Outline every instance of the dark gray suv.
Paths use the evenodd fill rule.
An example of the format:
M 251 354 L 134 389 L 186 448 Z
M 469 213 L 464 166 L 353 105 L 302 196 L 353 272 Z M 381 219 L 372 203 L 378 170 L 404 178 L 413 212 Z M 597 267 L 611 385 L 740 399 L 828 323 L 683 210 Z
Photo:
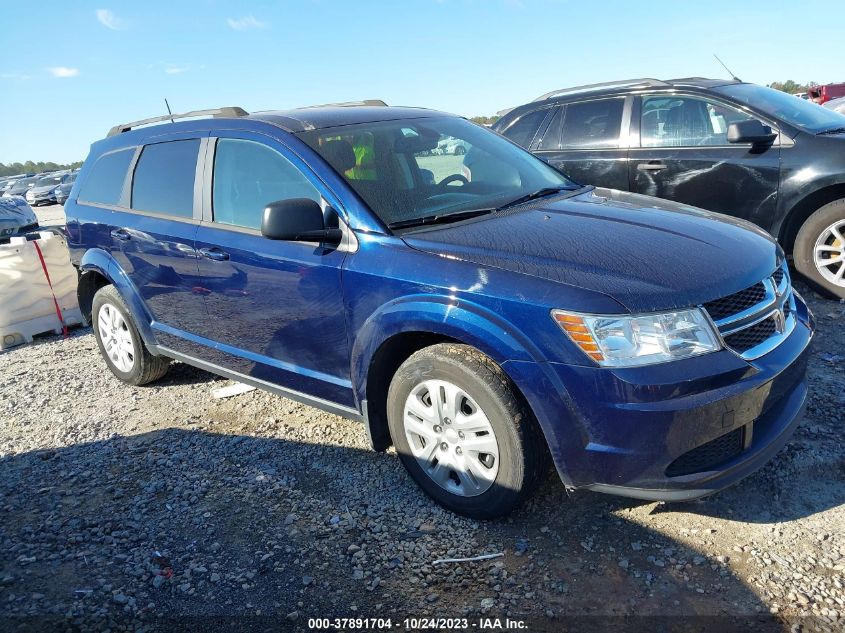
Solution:
M 640 79 L 557 90 L 505 113 L 493 128 L 534 153 L 579 182 L 656 196 L 750 220 L 775 235 L 794 260 L 795 267 L 809 280 L 840 297 L 845 297 L 845 116 L 780 91 L 743 82 L 695 78 L 668 80 Z M 468 166 L 475 157 L 466 156 Z

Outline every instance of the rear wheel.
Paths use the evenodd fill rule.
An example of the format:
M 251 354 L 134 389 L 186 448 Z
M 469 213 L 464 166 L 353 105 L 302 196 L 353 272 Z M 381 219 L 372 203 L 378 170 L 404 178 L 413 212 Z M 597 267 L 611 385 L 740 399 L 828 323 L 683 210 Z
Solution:
M 402 463 L 419 486 L 438 503 L 455 512 L 475 518 L 494 518 L 507 514 L 518 506 L 532 493 L 547 471 L 548 456 L 544 441 L 530 411 L 521 400 L 509 379 L 493 360 L 471 347 L 453 344 L 442 344 L 426 348 L 412 355 L 397 371 L 390 385 L 388 396 L 388 417 L 391 436 Z
M 817 210 L 804 223 L 798 233 L 793 251 L 795 267 L 813 283 L 839 298 L 845 298 L 845 198 L 830 203 Z
M 122 381 L 135 386 L 147 384 L 161 378 L 167 371 L 170 359 L 151 355 L 146 348 L 134 323 L 129 310 L 119 293 L 111 284 L 97 290 L 92 303 L 92 319 L 95 336 L 100 351 L 112 373 Z

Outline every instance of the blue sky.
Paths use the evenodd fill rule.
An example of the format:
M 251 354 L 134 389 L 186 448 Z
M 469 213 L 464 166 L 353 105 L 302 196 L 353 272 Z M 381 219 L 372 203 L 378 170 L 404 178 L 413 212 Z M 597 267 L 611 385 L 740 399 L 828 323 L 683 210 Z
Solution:
M 0 68 L 0 161 L 84 159 L 91 142 L 102 137 L 113 124 L 164 113 L 165 95 L 176 112 L 230 104 L 256 110 L 379 97 L 391 104 L 427 106 L 467 115 L 490 114 L 559 87 L 632 77 L 727 76 L 711 55 L 716 52 L 743 80 L 761 83 L 783 80 L 845 81 L 845 51 L 840 40 L 845 8 L 843 0 L 804 0 L 797 2 L 719 0 L 648 3 L 614 0 L 587 2 L 572 0 L 280 0 L 251 3 L 220 0 L 147 0 L 143 2 L 77 1 L 3 2 L 3 52 Z

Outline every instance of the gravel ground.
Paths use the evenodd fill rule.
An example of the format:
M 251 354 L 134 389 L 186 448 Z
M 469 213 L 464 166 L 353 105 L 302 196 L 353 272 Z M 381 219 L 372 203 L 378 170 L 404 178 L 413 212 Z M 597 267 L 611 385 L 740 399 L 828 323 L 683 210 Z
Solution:
M 504 521 L 477 522 L 452 515 L 430 502 L 407 477 L 393 452 L 372 453 L 361 425 L 257 390 L 225 400 L 213 400 L 211 391 L 230 382 L 176 362 L 163 382 L 140 389 L 121 384 L 106 369 L 89 328 L 75 331 L 70 338 L 50 337 L 0 355 L 0 630 L 307 630 L 313 617 L 390 617 L 395 629 L 422 630 L 404 617 L 467 617 L 470 630 L 499 630 L 480 618 L 512 618 L 533 631 L 560 631 L 564 625 L 585 630 L 799 630 L 845 630 L 845 450 L 841 439 L 845 398 L 845 304 L 821 299 L 803 287 L 820 325 L 810 365 L 811 387 L 808 416 L 788 446 L 766 468 L 732 488 L 703 501 L 686 504 L 645 503 L 588 493 L 568 494 L 553 475 L 529 504 Z M 502 558 L 462 564 L 433 564 L 438 559 L 502 552 Z

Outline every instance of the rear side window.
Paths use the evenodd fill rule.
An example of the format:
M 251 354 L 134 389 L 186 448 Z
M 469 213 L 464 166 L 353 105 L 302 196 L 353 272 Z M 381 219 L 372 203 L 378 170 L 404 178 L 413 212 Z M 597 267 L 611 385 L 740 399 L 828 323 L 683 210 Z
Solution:
M 132 190 L 132 200 L 131 205 L 133 209 L 187 218 L 193 218 L 194 188 L 196 168 L 200 139 L 192 139 L 168 142 L 145 146 L 135 169 Z
M 611 148 L 618 147 L 624 99 L 620 98 L 615 98 L 567 104 L 562 131 L 562 143 L 565 148 Z
M 111 205 L 118 205 L 120 201 L 122 190 L 129 165 L 135 153 L 135 148 L 133 147 L 103 155 L 94 163 L 79 192 L 79 201 Z
M 561 131 L 561 126 L 563 119 L 563 114 L 565 111 L 565 106 L 561 106 L 556 108 L 552 119 L 541 137 L 536 142 L 536 150 L 553 150 L 560 149 Z
M 548 109 L 541 109 L 523 115 L 510 125 L 503 133 L 504 136 L 523 147 L 528 148 L 537 133 L 540 126 L 548 113 Z
M 298 168 L 278 152 L 257 142 L 238 139 L 220 139 L 216 146 L 213 182 L 213 222 L 255 229 L 260 228 L 264 208 L 271 202 L 295 198 L 310 198 L 320 203 L 321 197 L 318 191 Z

